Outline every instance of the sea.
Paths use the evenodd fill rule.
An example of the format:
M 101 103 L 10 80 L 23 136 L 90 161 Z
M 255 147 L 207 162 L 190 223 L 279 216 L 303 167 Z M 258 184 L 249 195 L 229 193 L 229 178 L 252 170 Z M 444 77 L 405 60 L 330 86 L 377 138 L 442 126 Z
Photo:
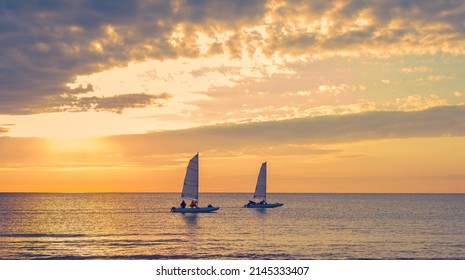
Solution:
M 293 194 L 273 193 L 268 195 L 268 202 L 283 202 L 284 206 L 272 209 L 249 209 L 241 207 L 251 199 L 251 194 L 237 193 L 204 193 L 200 195 L 200 206 L 210 204 L 221 207 L 216 213 L 189 214 L 171 213 L 170 208 L 180 204 L 180 195 L 175 193 L 0 193 L 0 259 L 6 260 L 61 259 L 71 260 L 90 259 L 169 259 L 196 259 L 257 260 L 261 259 L 296 260 L 323 260 L 372 259 L 376 260 L 407 259 L 465 259 L 465 194 Z

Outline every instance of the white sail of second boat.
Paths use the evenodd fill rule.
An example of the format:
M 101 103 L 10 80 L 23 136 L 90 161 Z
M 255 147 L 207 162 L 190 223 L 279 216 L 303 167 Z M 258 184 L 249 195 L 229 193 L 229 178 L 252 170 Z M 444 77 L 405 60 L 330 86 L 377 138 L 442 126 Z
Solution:
M 256 199 L 266 200 L 266 189 L 267 163 L 265 162 L 263 163 L 262 163 L 257 181 L 254 197 Z
M 260 199 L 261 201 L 257 203 L 257 202 L 251 200 L 243 207 L 247 208 L 272 208 L 279 207 L 283 205 L 283 203 L 269 203 L 266 201 L 267 187 L 267 162 L 263 162 L 265 163 L 262 163 L 258 177 L 254 195 L 254 199 Z

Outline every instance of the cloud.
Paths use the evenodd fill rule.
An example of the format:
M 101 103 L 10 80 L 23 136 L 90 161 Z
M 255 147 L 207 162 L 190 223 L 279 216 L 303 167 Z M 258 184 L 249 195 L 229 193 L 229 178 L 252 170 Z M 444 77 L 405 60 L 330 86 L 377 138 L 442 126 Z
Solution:
M 239 124 L 226 124 L 173 131 L 154 132 L 142 135 L 128 135 L 107 137 L 106 140 L 118 147 L 122 155 L 142 156 L 149 154 L 190 153 L 194 151 L 235 151 L 239 153 L 244 150 L 263 149 L 288 145 L 310 145 L 353 142 L 382 139 L 453 136 L 465 136 L 465 106 L 447 106 L 433 108 L 421 111 L 405 112 L 396 111 L 370 112 L 338 116 L 328 116 L 287 120 Z
M 453 76 L 437 75 L 431 75 L 426 78 L 430 81 L 437 81 L 448 80 L 455 79 L 457 78 Z
M 0 135 L 5 134 L 6 134 L 11 130 L 8 128 L 4 127 L 0 127 Z
M 331 95 L 333 96 L 337 96 L 343 93 L 349 92 L 353 92 L 357 90 L 357 86 L 351 86 L 346 84 L 332 85 L 327 85 L 326 84 L 318 86 L 317 92 L 321 94 Z
M 175 159 L 184 157 L 198 151 L 217 156 L 237 157 L 252 156 L 266 157 L 268 155 L 279 156 L 302 155 L 332 155 L 338 157 L 359 157 L 364 155 L 349 153 L 338 148 L 338 144 L 353 143 L 364 141 L 403 138 L 444 137 L 465 136 L 465 106 L 448 106 L 431 108 L 421 111 L 404 112 L 396 111 L 382 111 L 336 116 L 328 116 L 287 120 L 237 124 L 225 124 L 177 130 L 105 137 L 87 140 L 75 140 L 67 144 L 72 150 L 57 151 L 59 145 L 40 138 L 0 137 L 0 167 L 45 166 L 67 165 L 72 166 L 90 165 L 95 166 L 145 166 L 169 164 L 178 164 Z M 78 149 L 79 145 L 88 143 L 93 149 Z M 75 162 L 77 157 L 82 162 Z
M 158 1 L 132 0 L 114 1 L 88 0 L 88 1 L 6 2 L 0 8 L 0 85 L 0 113 L 11 114 L 29 113 L 22 108 L 26 105 L 34 107 L 46 106 L 47 99 L 64 94 L 74 94 L 83 93 L 71 90 L 66 85 L 73 82 L 77 76 L 98 72 L 117 66 L 124 66 L 133 61 L 141 61 L 152 58 L 157 59 L 198 56 L 199 49 L 196 32 L 204 26 L 209 26 L 213 29 L 217 23 L 221 26 L 220 30 L 234 29 L 260 18 L 265 9 L 262 1 L 191 1 Z M 182 44 L 177 46 L 172 44 L 178 30 L 182 32 Z
M 14 126 L 14 124 L 0 124 L 0 136 L 5 135 L 12 129 L 10 127 Z
M 393 106 L 398 110 L 407 111 L 419 111 L 435 107 L 444 106 L 448 104 L 447 99 L 442 99 L 436 95 L 425 96 L 415 95 L 405 97 L 401 98 L 395 98 L 395 101 L 387 102 L 384 106 L 389 108 Z
M 169 99 L 173 96 L 167 93 L 157 94 L 133 93 L 135 94 L 124 94 L 107 97 L 98 97 L 94 96 L 90 97 L 80 97 L 73 95 L 67 94 L 51 97 L 48 103 L 49 107 L 31 108 L 31 113 L 56 112 L 84 112 L 92 110 L 99 111 L 106 111 L 121 114 L 124 109 L 132 108 L 159 107 L 163 106 L 162 102 Z
M 77 95 L 93 91 L 92 85 L 71 90 L 67 85 L 81 75 L 86 75 L 121 66 L 125 66 L 132 62 L 152 59 L 163 60 L 170 58 L 207 56 L 224 52 L 235 58 L 259 52 L 272 56 L 279 55 L 294 57 L 307 56 L 311 58 L 334 56 L 392 55 L 445 53 L 464 54 L 465 32 L 463 25 L 465 3 L 453 0 L 445 1 L 428 0 L 418 1 L 385 0 L 369 1 L 358 0 L 320 1 L 281 1 L 277 0 L 261 1 L 191 1 L 185 0 L 169 1 L 126 0 L 120 1 L 98 0 L 76 1 L 62 1 L 30 2 L 6 1 L 0 9 L 0 96 L 0 114 L 26 114 L 31 112 L 23 107 L 46 108 L 48 100 L 64 94 Z M 210 42 L 205 45 L 201 38 L 208 38 Z
M 424 66 L 420 66 L 422 67 L 406 67 L 401 69 L 401 72 L 409 74 L 412 73 L 418 73 L 431 72 L 432 70 L 431 68 Z
M 272 52 L 300 54 L 314 54 L 318 56 L 347 55 L 345 56 L 378 55 L 430 54 L 439 51 L 463 54 L 463 49 L 458 48 L 456 42 L 463 42 L 465 33 L 463 28 L 464 4 L 456 1 L 437 1 L 433 0 L 419 1 L 387 1 L 383 0 L 373 1 L 354 0 L 344 1 L 340 0 L 321 5 L 308 1 L 274 1 L 275 5 L 270 10 L 270 21 L 271 27 L 267 30 L 269 35 L 267 39 L 271 42 Z M 296 40 L 296 38 L 313 38 L 310 40 Z
M 80 104 L 83 109 L 92 108 L 97 111 L 110 111 L 120 113 L 127 108 L 142 108 L 150 106 L 160 107 L 163 106 L 160 101 L 169 99 L 173 96 L 167 93 L 163 93 L 158 95 L 153 95 L 141 93 L 137 94 L 128 94 L 120 95 L 109 97 L 84 97 L 80 99 Z

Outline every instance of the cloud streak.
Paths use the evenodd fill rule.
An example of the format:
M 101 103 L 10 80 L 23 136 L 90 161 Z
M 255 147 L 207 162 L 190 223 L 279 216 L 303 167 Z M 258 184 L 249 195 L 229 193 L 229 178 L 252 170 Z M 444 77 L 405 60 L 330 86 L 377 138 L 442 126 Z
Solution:
M 0 124 L 0 136 L 5 135 L 10 131 L 12 126 L 14 126 L 14 124 Z
M 375 140 L 435 137 L 465 137 L 465 106 L 448 106 L 431 108 L 423 111 L 403 112 L 369 112 L 349 115 L 317 117 L 243 124 L 227 124 L 170 131 L 164 131 L 141 134 L 111 136 L 94 139 L 83 139 L 71 142 L 62 147 L 60 143 L 41 138 L 24 138 L 0 137 L 0 168 L 46 167 L 51 168 L 67 167 L 154 167 L 179 165 L 178 159 L 199 151 L 210 156 L 237 158 L 246 157 L 301 156 L 341 159 L 366 157 L 363 152 L 349 152 L 337 145 Z
M 99 111 L 106 111 L 121 114 L 124 109 L 135 108 L 156 107 L 163 107 L 163 102 L 169 99 L 173 96 L 167 93 L 157 94 L 133 93 L 135 94 L 124 94 L 107 97 L 98 97 L 94 96 L 90 97 L 79 97 L 71 95 L 61 95 L 52 99 L 49 108 L 41 108 L 42 112 L 84 112 L 92 110 Z M 37 113 L 37 111 L 32 110 L 31 112 Z
M 195 128 L 183 130 L 157 132 L 140 135 L 124 135 L 105 138 L 110 142 L 119 147 L 123 154 L 128 154 L 141 156 L 149 154 L 170 153 L 192 153 L 192 151 L 203 151 L 214 150 L 235 151 L 240 154 L 245 150 L 249 150 L 278 147 L 282 145 L 301 145 L 305 149 L 306 145 L 316 145 L 354 142 L 372 140 L 402 138 L 455 136 L 465 136 L 465 106 L 449 106 L 445 107 L 436 107 L 422 111 L 406 112 L 374 112 L 337 116 L 331 116 L 242 124 L 221 125 Z M 287 151 L 283 149 L 283 156 Z
M 6 134 L 11 130 L 8 128 L 4 127 L 0 127 L 0 135 L 5 134 Z
M 10 114 L 19 114 L 26 115 L 31 114 L 63 112 L 74 112 L 103 111 L 121 114 L 125 109 L 153 107 L 158 108 L 164 106 L 164 103 L 172 97 L 170 93 L 153 94 L 139 93 L 123 94 L 105 97 L 89 96 L 82 96 L 64 93 L 66 94 L 55 95 L 44 97 L 43 103 L 39 104 L 36 103 L 28 104 L 16 111 L 9 111 Z

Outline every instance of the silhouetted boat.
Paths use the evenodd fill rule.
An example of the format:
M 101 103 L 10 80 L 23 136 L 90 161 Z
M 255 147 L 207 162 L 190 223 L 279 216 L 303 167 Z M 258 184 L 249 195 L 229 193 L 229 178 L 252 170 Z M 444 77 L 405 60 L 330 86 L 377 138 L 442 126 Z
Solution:
M 254 195 L 253 199 L 261 199 L 261 201 L 257 203 L 257 202 L 250 200 L 248 201 L 250 202 L 243 206 L 246 208 L 274 208 L 279 207 L 285 205 L 282 203 L 267 203 L 266 199 L 267 175 L 267 164 L 265 161 L 261 166 L 258 178 Z
M 203 213 L 212 212 L 221 208 L 217 207 L 214 207 L 210 205 L 206 207 L 197 207 L 198 200 L 199 178 L 199 154 L 197 153 L 189 162 L 186 172 L 181 198 L 184 202 L 184 199 L 190 199 L 195 202 L 195 206 L 187 208 L 185 203 L 183 207 L 178 208 L 174 207 L 171 208 L 171 212 L 178 213 Z

